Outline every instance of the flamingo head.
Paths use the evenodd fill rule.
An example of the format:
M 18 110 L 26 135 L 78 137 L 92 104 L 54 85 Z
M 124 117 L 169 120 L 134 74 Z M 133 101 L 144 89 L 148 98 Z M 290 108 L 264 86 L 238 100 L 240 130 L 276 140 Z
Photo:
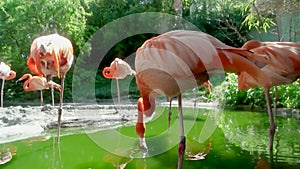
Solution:
M 10 80 L 16 77 L 16 72 L 12 71 L 8 65 L 3 62 L 1 62 L 0 65 L 0 79 L 9 80 Z
M 250 40 L 246 42 L 242 47 L 243 49 L 250 50 L 261 46 L 262 45 L 260 41 L 256 40 Z
M 129 64 L 121 59 L 117 58 L 115 58 L 115 60 L 111 63 L 110 67 L 105 67 L 102 73 L 105 78 L 112 79 L 123 79 L 128 75 L 134 75 L 136 74 L 134 70 L 133 71 Z

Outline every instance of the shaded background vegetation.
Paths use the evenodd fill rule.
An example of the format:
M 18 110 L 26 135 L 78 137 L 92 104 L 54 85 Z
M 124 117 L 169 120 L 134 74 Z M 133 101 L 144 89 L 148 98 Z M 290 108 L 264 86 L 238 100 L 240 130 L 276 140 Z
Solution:
M 10 65 L 17 73 L 17 78 L 29 71 L 25 64 L 29 54 L 30 45 L 35 38 L 42 35 L 53 33 L 58 33 L 67 37 L 72 41 L 75 51 L 75 62 L 79 53 L 88 49 L 83 48 L 86 41 L 98 30 L 105 25 L 121 17 L 136 13 L 147 12 L 160 12 L 178 15 L 172 6 L 175 1 L 161 0 L 77 0 L 73 1 L 63 0 L 57 0 L 49 1 L 45 0 L 35 1 L 2 0 L 0 3 L 0 61 L 3 61 Z M 216 0 L 212 1 L 208 0 L 183 0 L 183 7 L 180 13 L 184 19 L 194 24 L 202 31 L 212 35 L 229 45 L 239 47 L 249 39 L 258 39 L 264 41 L 270 40 L 295 41 L 299 41 L 299 33 L 300 23 L 296 21 L 300 18 L 299 7 L 299 0 L 291 0 L 287 1 L 277 0 L 226 0 Z M 110 89 L 111 85 L 109 80 L 103 78 L 101 72 L 104 66 L 108 66 L 115 57 L 124 58 L 131 54 L 146 40 L 155 35 L 153 34 L 142 34 L 127 38 L 115 45 L 106 55 L 104 59 L 99 66 L 99 72 L 96 77 L 96 95 L 99 100 L 106 99 L 111 97 Z M 246 91 L 238 91 L 235 75 L 226 76 L 225 82 L 220 85 L 218 90 L 226 90 L 226 93 L 222 101 L 224 104 L 236 106 L 242 104 L 246 104 L 256 106 L 264 106 L 264 99 L 262 90 L 257 88 Z M 4 95 L 5 105 L 14 104 L 27 103 L 31 104 L 39 102 L 39 92 L 33 92 L 25 93 L 22 88 L 22 83 L 16 84 L 14 80 L 6 82 Z M 279 87 L 279 106 L 284 107 L 299 108 L 299 88 L 297 83 L 292 84 Z M 72 74 L 73 68 L 67 75 L 65 90 L 65 102 L 72 102 Z M 134 82 L 133 82 L 130 91 L 134 99 L 139 95 Z M 216 99 L 213 95 L 208 95 L 206 101 L 212 101 Z M 97 53 L 99 49 L 91 47 L 91 53 Z M 44 94 L 46 103 L 50 98 L 50 94 Z M 82 75 L 84 79 L 84 72 Z

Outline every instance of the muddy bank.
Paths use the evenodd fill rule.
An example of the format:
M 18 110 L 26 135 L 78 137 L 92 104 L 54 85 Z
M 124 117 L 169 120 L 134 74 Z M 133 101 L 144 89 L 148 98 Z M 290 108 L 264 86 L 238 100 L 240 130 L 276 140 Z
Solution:
M 56 129 L 57 125 L 57 113 L 58 107 L 53 107 L 49 105 L 43 106 L 15 106 L 0 108 L 0 143 L 8 142 L 26 138 L 40 135 L 46 131 L 48 131 L 52 129 Z M 128 125 L 133 124 L 136 119 L 136 106 L 132 105 L 122 105 L 118 107 L 114 105 L 84 105 L 68 104 L 63 107 L 62 122 L 62 130 L 74 131 L 80 129 L 97 129 L 102 128 L 116 127 L 122 125 Z M 66 132 L 61 132 L 64 134 L 69 134 Z
M 78 104 L 70 103 L 64 105 L 63 109 L 61 129 L 62 127 L 62 135 L 66 135 L 81 132 L 93 132 L 99 130 L 110 128 L 114 128 L 126 125 L 134 125 L 137 117 L 137 108 L 135 104 L 123 104 L 119 106 L 111 104 Z M 13 106 L 0 108 L 0 143 L 10 142 L 12 141 L 43 135 L 52 136 L 56 136 L 57 120 L 57 112 L 58 108 L 57 106 L 53 107 L 49 104 L 44 106 Z M 278 109 L 277 116 L 290 117 L 300 119 L 300 115 L 299 111 L 288 109 Z M 196 102 L 196 108 L 204 108 L 208 109 L 212 108 L 223 109 L 218 103 L 202 103 Z M 192 108 L 195 107 L 194 99 L 185 99 L 183 102 L 184 107 L 188 107 Z M 169 106 L 169 102 L 162 100 L 158 100 L 157 105 L 167 107 Z M 172 102 L 172 107 L 176 107 L 178 106 L 176 98 Z M 145 119 L 146 122 L 152 119 L 151 117 Z

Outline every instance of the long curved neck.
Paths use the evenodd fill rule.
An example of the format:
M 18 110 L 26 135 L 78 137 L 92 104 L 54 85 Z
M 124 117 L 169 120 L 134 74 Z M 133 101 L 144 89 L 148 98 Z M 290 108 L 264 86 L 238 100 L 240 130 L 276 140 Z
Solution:
M 153 113 L 155 109 L 156 104 L 155 103 L 155 98 L 154 98 L 150 96 L 142 96 L 138 101 L 138 111 L 147 116 L 151 116 Z M 138 121 L 142 121 L 143 120 L 143 116 L 139 117 L 138 116 Z
M 31 91 L 29 87 L 30 80 L 29 79 L 25 81 L 23 85 L 23 89 L 26 91 Z

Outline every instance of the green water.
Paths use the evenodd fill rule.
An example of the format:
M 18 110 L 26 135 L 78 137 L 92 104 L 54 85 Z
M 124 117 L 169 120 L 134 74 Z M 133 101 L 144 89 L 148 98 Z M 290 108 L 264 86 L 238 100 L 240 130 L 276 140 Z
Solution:
M 73 169 L 111 169 L 115 168 L 138 169 L 172 169 L 177 168 L 177 142 L 178 138 L 177 117 L 177 109 L 173 107 L 170 131 L 168 131 L 167 114 L 166 108 L 158 108 L 154 119 L 147 123 L 146 140 L 149 148 L 148 153 L 138 150 L 138 139 L 136 135 L 134 126 L 125 126 L 115 129 L 109 129 L 87 134 L 83 128 L 80 134 L 67 135 L 62 137 L 59 145 L 55 144 L 55 138 L 51 137 L 47 140 L 38 140 L 44 137 L 39 138 L 29 139 L 3 144 L 0 147 L 16 147 L 17 151 L 10 162 L 0 166 L 1 169 Z M 300 168 L 300 123 L 299 119 L 287 117 L 277 117 L 277 128 L 274 145 L 274 163 L 270 165 L 268 151 L 268 118 L 266 113 L 241 112 L 233 111 L 218 111 L 203 109 L 198 110 L 195 115 L 193 109 L 184 108 L 185 129 L 187 136 L 187 140 L 186 159 L 188 154 L 195 154 L 199 153 L 198 160 L 190 160 L 196 158 L 190 158 L 183 163 L 183 169 L 225 169 L 244 168 L 242 169 L 268 168 L 293 169 Z M 52 132 L 44 133 L 46 135 Z

